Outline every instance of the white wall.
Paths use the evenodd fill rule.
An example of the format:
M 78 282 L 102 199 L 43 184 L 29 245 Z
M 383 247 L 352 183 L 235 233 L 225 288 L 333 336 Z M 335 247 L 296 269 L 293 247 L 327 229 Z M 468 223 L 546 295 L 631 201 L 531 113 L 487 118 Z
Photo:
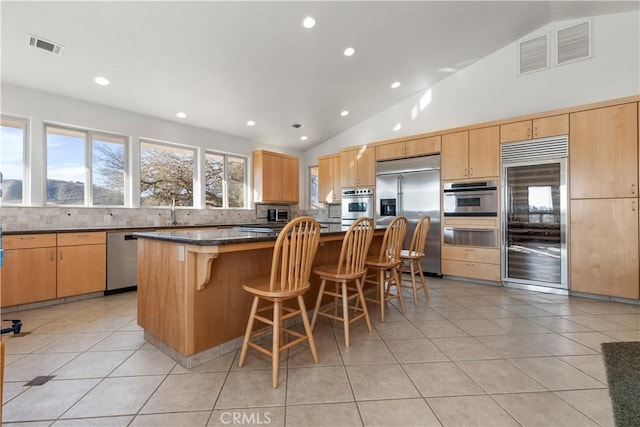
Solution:
M 30 151 L 28 157 L 32 192 L 29 197 L 31 206 L 42 206 L 45 177 L 44 159 L 46 148 L 43 134 L 44 122 L 64 124 L 88 129 L 106 131 L 131 137 L 130 152 L 130 159 L 139 159 L 138 137 L 187 145 L 230 153 L 244 155 L 251 159 L 251 152 L 258 149 L 266 149 L 301 156 L 302 152 L 288 151 L 239 137 L 142 115 L 27 88 L 3 83 L 1 87 L 0 111 L 4 114 L 30 119 Z M 137 182 L 139 170 L 135 161 L 133 169 L 132 182 Z M 139 195 L 133 194 L 134 203 L 139 199 Z M 307 169 L 301 166 L 301 173 L 306 174 Z
M 555 67 L 550 59 L 551 69 L 517 77 L 517 42 L 513 43 L 480 60 L 434 85 L 377 114 L 305 153 L 305 164 L 310 165 L 317 164 L 317 156 L 339 152 L 341 148 L 489 121 L 640 94 L 640 14 L 636 12 L 591 17 L 592 41 L 592 58 Z M 584 20 L 584 19 L 551 23 L 529 35 L 550 34 L 551 45 L 555 42 L 555 30 Z M 420 100 L 429 93 L 431 101 L 420 111 Z M 398 122 L 403 127 L 398 131 L 391 130 Z M 412 111 L 415 107 L 419 112 L 412 120 Z

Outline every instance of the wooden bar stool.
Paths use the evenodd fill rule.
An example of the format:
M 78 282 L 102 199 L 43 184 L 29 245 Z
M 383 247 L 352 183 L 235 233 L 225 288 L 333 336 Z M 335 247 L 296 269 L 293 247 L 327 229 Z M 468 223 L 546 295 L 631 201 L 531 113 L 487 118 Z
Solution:
M 318 315 L 343 321 L 344 326 L 345 346 L 350 346 L 349 328 L 351 323 L 364 317 L 366 321 L 369 332 L 372 331 L 370 320 L 364 298 L 362 286 L 366 270 L 365 263 L 374 232 L 374 224 L 373 219 L 364 217 L 355 221 L 347 231 L 344 237 L 339 258 L 337 265 L 325 265 L 317 267 L 313 271 L 322 279 L 311 325 L 313 331 Z M 324 295 L 335 297 L 333 306 L 320 311 L 321 303 Z M 335 287 L 330 290 L 326 289 L 326 281 L 334 282 Z M 360 313 L 349 319 L 349 308 Z M 349 306 L 349 301 L 357 298 L 357 304 Z M 338 315 L 340 304 L 342 308 L 342 316 Z M 347 286 L 352 281 L 355 286 Z
M 389 224 L 384 235 L 381 250 L 378 256 L 372 258 L 368 258 L 365 264 L 367 269 L 365 282 L 376 284 L 377 294 L 377 299 L 366 298 L 367 300 L 380 304 L 381 310 L 381 322 L 385 321 L 385 309 L 386 301 L 398 298 L 400 301 L 402 312 L 406 313 L 403 295 L 401 291 L 399 267 L 401 261 L 400 255 L 408 224 L 407 217 L 399 216 L 393 219 Z M 391 293 L 391 286 L 395 286 L 397 293 Z
M 414 305 L 418 306 L 418 289 L 422 288 L 427 299 L 428 297 L 428 291 L 420 260 L 425 257 L 425 246 L 427 234 L 430 228 L 431 220 L 430 216 L 421 216 L 413 234 L 411 242 L 408 250 L 402 250 L 400 254 L 401 262 L 400 273 L 410 273 L 410 278 L 411 286 L 402 283 L 409 281 L 401 277 L 401 288 L 405 288 L 412 289 L 414 301 Z M 416 272 L 420 275 L 421 284 L 417 285 L 415 277 Z
M 244 290 L 253 296 L 253 302 L 245 334 L 238 367 L 244 366 L 248 346 L 272 357 L 273 388 L 278 388 L 279 370 L 279 358 L 280 352 L 304 341 L 308 341 L 314 362 L 318 364 L 318 357 L 303 298 L 303 294 L 310 288 L 309 279 L 312 265 L 319 243 L 320 227 L 317 221 L 310 217 L 299 217 L 289 222 L 280 232 L 275 244 L 272 260 L 270 276 L 256 279 L 243 285 Z M 284 327 L 284 321 L 298 315 L 302 317 L 305 334 Z M 270 350 L 250 340 L 255 337 L 263 334 L 272 327 L 272 346 Z M 298 309 L 283 306 L 283 302 L 294 298 L 298 301 Z M 271 326 L 254 332 L 253 329 L 255 320 Z M 284 345 L 284 333 L 297 337 Z M 258 313 L 272 310 L 272 317 L 268 318 Z M 258 309 L 260 300 L 268 301 L 268 305 Z

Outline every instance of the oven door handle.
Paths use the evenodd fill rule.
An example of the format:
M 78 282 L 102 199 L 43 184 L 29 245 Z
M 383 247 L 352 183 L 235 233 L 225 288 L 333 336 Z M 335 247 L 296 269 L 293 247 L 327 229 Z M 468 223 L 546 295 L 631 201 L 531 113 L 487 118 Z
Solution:
M 446 194 L 454 194 L 452 193 L 459 194 L 463 193 L 482 194 L 490 194 L 498 190 L 497 189 L 496 187 L 483 187 L 481 188 L 472 189 L 474 188 L 452 189 L 445 189 L 442 191 Z

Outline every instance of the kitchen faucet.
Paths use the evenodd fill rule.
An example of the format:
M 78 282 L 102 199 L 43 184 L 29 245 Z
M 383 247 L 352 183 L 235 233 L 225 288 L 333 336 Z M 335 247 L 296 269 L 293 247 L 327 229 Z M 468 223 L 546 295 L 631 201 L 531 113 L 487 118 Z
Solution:
M 171 220 L 171 224 L 172 226 L 176 226 L 178 224 L 176 219 L 175 202 L 175 198 L 172 198 L 172 203 L 170 211 Z

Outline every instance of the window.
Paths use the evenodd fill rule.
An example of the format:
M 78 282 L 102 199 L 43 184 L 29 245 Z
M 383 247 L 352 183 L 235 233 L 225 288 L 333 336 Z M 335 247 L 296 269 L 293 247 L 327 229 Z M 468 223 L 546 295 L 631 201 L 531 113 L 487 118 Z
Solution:
M 0 172 L 2 172 L 4 180 L 2 184 L 2 202 L 12 204 L 22 204 L 25 196 L 25 160 L 27 132 L 27 121 L 23 119 L 12 118 L 7 116 L 2 116 L 0 130 Z
M 309 166 L 309 189 L 310 205 L 309 205 L 311 209 L 319 209 L 323 207 L 323 204 L 319 200 L 319 185 L 318 170 L 318 166 Z
M 83 130 L 45 125 L 47 160 L 47 188 L 46 203 L 51 204 L 95 206 L 125 206 L 126 137 Z
M 194 202 L 193 195 L 194 181 L 195 149 L 166 144 L 144 141 L 140 141 L 140 206 L 169 206 L 175 201 L 175 206 L 193 206 Z
M 245 208 L 247 195 L 247 160 L 243 157 L 236 156 L 213 152 L 205 152 L 205 204 L 207 207 L 224 208 Z

